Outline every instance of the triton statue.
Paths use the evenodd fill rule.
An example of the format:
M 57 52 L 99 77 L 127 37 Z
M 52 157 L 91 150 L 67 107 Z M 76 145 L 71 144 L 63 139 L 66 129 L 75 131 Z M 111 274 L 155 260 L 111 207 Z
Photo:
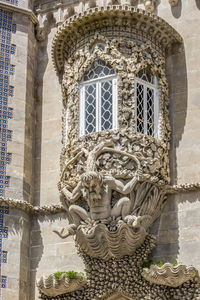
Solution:
M 139 176 L 136 176 L 125 185 L 120 181 L 111 176 L 103 176 L 99 173 L 91 171 L 82 175 L 81 180 L 71 194 L 65 187 L 62 190 L 67 200 L 71 203 L 76 202 L 81 195 L 87 202 L 91 212 L 87 213 L 83 208 L 81 208 L 77 205 L 71 205 L 69 208 L 70 213 L 72 216 L 75 224 L 79 225 L 80 221 L 85 219 L 89 217 L 93 220 L 98 220 L 105 219 L 111 216 L 117 217 L 122 216 L 123 221 L 125 217 L 126 217 L 130 210 L 131 204 L 131 200 L 127 197 L 123 197 L 117 201 L 117 202 L 112 209 L 110 204 L 112 195 L 112 189 L 124 195 L 129 194 L 133 189 L 136 184 L 139 180 Z
M 112 142 L 106 141 L 99 144 L 91 151 L 89 152 L 83 149 L 76 155 L 77 159 L 82 154 L 86 156 L 86 171 L 81 175 L 78 183 L 72 192 L 67 188 L 63 181 L 61 175 L 60 188 L 61 194 L 63 195 L 62 199 L 63 205 L 69 213 L 74 223 L 68 227 L 66 235 L 63 228 L 61 232 L 55 231 L 61 238 L 65 238 L 76 233 L 76 231 L 81 222 L 93 221 L 98 222 L 104 221 L 110 218 L 121 219 L 136 231 L 140 228 L 142 219 L 143 220 L 151 217 L 147 215 L 137 216 L 131 213 L 132 206 L 134 205 L 133 200 L 130 196 L 130 193 L 135 189 L 141 178 L 141 170 L 140 165 L 136 157 L 127 153 L 112 148 Z M 137 166 L 134 177 L 126 184 L 109 174 L 103 175 L 97 171 L 96 166 L 97 157 L 104 152 L 112 152 L 129 156 L 136 164 Z M 112 191 L 116 191 L 122 195 L 120 199 L 115 203 L 113 207 L 111 205 L 112 195 Z M 87 203 L 90 211 L 88 211 L 75 203 L 80 199 L 78 198 L 83 198 Z
M 81 179 L 78 184 L 74 189 L 72 193 L 64 186 L 61 190 L 65 197 L 65 201 L 70 203 L 74 203 L 82 196 L 87 203 L 90 209 L 89 213 L 83 208 L 77 205 L 73 204 L 69 206 L 69 211 L 74 223 L 69 227 L 67 235 L 73 234 L 73 230 L 79 226 L 81 221 L 84 221 L 88 219 L 97 220 L 102 220 L 111 217 L 117 218 L 121 216 L 122 219 L 130 224 L 135 221 L 135 216 L 127 216 L 130 212 L 131 205 L 131 201 L 129 197 L 123 197 L 119 199 L 112 209 L 111 204 L 112 191 L 114 190 L 124 195 L 128 195 L 132 191 L 139 180 L 139 176 L 137 175 L 134 177 L 125 185 L 120 181 L 111 176 L 103 176 L 99 173 L 95 171 L 89 171 L 91 172 L 84 173 L 81 177 Z

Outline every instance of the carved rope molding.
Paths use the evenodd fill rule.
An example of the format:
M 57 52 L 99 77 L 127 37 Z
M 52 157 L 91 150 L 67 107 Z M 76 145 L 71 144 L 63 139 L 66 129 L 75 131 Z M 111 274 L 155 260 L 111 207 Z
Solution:
M 61 205 L 57 205 L 41 206 L 34 206 L 27 202 L 28 201 L 14 199 L 8 198 L 0 197 L 0 204 L 3 206 L 9 206 L 9 207 L 21 210 L 29 214 L 34 215 L 45 215 L 54 214 L 58 213 L 65 212 L 65 210 Z
M 68 51 L 68 45 L 73 45 L 74 41 L 86 34 L 90 31 L 98 29 L 105 26 L 105 22 L 110 23 L 110 26 L 119 25 L 123 26 L 124 22 L 128 23 L 127 26 L 131 24 L 138 30 L 142 31 L 148 35 L 150 39 L 155 40 L 161 45 L 164 50 L 174 43 L 178 42 L 182 42 L 181 36 L 167 23 L 162 19 L 141 9 L 127 5 L 113 5 L 111 6 L 90 8 L 81 13 L 74 15 L 66 20 L 59 28 L 53 41 L 52 54 L 54 65 L 58 73 L 62 73 L 66 55 L 64 52 Z M 102 22 L 102 17 L 104 17 L 104 22 Z
M 9 206 L 9 207 L 21 210 L 29 214 L 34 215 L 46 215 L 59 213 L 66 212 L 66 209 L 61 205 L 57 205 L 39 206 L 34 206 L 27 202 L 28 201 L 14 199 L 10 198 L 0 197 L 0 205 L 5 206 Z M 200 183 L 193 183 L 189 184 L 185 184 L 170 186 L 166 187 L 166 194 L 176 194 L 186 192 L 191 192 L 200 191 Z

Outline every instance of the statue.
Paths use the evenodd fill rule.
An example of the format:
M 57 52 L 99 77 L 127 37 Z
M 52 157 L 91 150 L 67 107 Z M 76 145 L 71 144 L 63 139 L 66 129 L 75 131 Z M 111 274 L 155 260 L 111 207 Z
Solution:
M 82 222 L 86 222 L 90 220 L 100 222 L 109 218 L 120 219 L 136 230 L 140 227 L 141 221 L 148 216 L 135 216 L 130 214 L 132 204 L 132 200 L 128 196 L 134 189 L 137 183 L 139 182 L 141 170 L 139 166 L 133 178 L 128 183 L 124 184 L 119 180 L 110 175 L 103 175 L 96 170 L 95 162 L 98 156 L 103 152 L 111 151 L 124 154 L 123 152 L 109 148 L 107 148 L 113 144 L 109 141 L 107 142 L 103 142 L 98 145 L 90 152 L 85 151 L 84 149 L 80 152 L 87 156 L 87 167 L 86 172 L 81 175 L 78 184 L 71 193 L 62 181 L 60 183 L 60 191 L 64 196 L 62 201 L 64 206 L 68 210 L 73 221 L 73 224 L 69 225 L 67 233 L 63 235 L 64 228 L 61 232 L 55 231 L 61 238 L 65 238 L 70 235 L 75 234 L 78 227 Z M 123 196 L 117 201 L 113 207 L 111 207 L 112 191 L 117 191 Z M 89 207 L 89 211 L 74 203 L 76 203 L 81 196 L 87 203 Z M 137 160 L 136 158 L 131 156 L 132 159 Z M 78 153 L 77 157 L 81 155 Z
M 81 220 L 85 220 L 90 217 L 93 220 L 100 220 L 105 219 L 111 217 L 116 217 L 122 216 L 123 221 L 130 211 L 131 205 L 131 201 L 129 197 L 123 197 L 119 199 L 112 209 L 110 203 L 111 203 L 112 191 L 114 190 L 124 195 L 129 194 L 134 188 L 136 184 L 139 180 L 139 176 L 137 175 L 133 178 L 125 185 L 120 181 L 111 176 L 103 176 L 99 173 L 94 171 L 82 174 L 80 181 L 72 193 L 68 191 L 66 187 L 62 187 L 62 192 L 65 196 L 67 201 L 70 203 L 75 203 L 81 195 L 86 200 L 90 209 L 89 213 L 81 207 L 73 204 L 69 206 L 69 211 L 73 219 L 74 223 L 78 226 Z

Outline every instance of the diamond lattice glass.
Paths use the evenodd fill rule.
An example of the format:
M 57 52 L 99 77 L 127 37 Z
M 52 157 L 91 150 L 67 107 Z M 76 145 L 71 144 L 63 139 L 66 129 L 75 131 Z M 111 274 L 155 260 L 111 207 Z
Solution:
M 87 71 L 83 78 L 83 81 L 94 80 L 92 79 L 102 78 L 102 77 L 115 74 L 114 70 L 107 65 L 106 64 L 105 62 L 98 59 L 93 62 Z
M 85 87 L 85 133 L 88 134 L 96 131 L 96 84 L 90 84 Z
M 101 87 L 101 130 L 107 130 L 112 129 L 112 80 L 107 80 L 109 81 L 102 82 Z

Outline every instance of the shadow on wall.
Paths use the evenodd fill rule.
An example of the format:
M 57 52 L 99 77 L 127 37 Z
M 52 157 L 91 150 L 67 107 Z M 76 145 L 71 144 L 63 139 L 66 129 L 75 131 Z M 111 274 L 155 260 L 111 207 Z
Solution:
M 49 60 L 47 51 L 48 39 L 48 35 L 51 31 L 51 28 L 56 26 L 55 24 L 55 20 L 51 14 L 48 15 L 45 25 L 45 39 L 38 43 L 38 51 L 37 55 L 38 59 L 37 64 L 36 85 L 35 83 L 36 89 L 35 93 L 36 95 L 36 117 L 35 140 L 35 160 L 34 158 L 35 163 L 34 178 L 35 178 L 34 187 L 35 192 L 34 197 L 34 205 L 40 205 L 40 197 L 41 163 L 41 157 L 42 135 L 42 128 L 43 94 L 43 80 L 44 76 Z
M 66 222 L 66 227 L 68 223 L 66 217 L 64 213 L 60 213 L 58 214 L 51 215 L 45 216 L 34 216 L 31 221 L 32 227 L 30 241 L 31 248 L 30 253 L 31 260 L 30 267 L 30 280 L 31 284 L 30 291 L 31 296 L 30 299 L 36 299 L 36 289 L 35 291 L 37 279 L 39 279 L 37 273 L 39 267 L 44 271 L 44 266 L 41 268 L 40 264 L 42 257 L 44 262 L 48 261 L 49 263 L 45 265 L 45 274 L 50 274 L 55 266 L 57 259 L 59 259 L 53 251 L 54 245 L 63 242 L 53 231 L 54 229 L 61 230 L 59 227 L 59 222 L 63 221 Z M 44 252 L 45 247 L 47 247 L 49 251 Z M 43 240 L 43 235 L 44 237 L 45 240 Z
M 200 0 L 194 0 L 196 1 L 196 5 L 199 10 L 200 8 Z
M 184 45 L 175 45 L 169 54 L 167 59 L 166 70 L 167 77 L 169 85 L 169 98 L 170 100 L 169 111 L 171 130 L 170 156 L 170 169 L 171 183 L 172 185 L 177 184 L 177 149 L 182 138 L 186 121 L 187 110 L 188 94 L 188 82 L 187 77 L 186 62 Z
M 169 111 L 171 127 L 170 161 L 171 183 L 172 185 L 177 184 L 177 161 L 176 152 L 183 135 L 186 120 L 188 96 L 187 77 L 186 63 L 184 45 L 175 45 L 168 54 L 166 64 L 166 72 L 169 85 L 169 98 L 170 100 Z M 178 212 L 180 203 L 180 199 L 181 194 L 176 195 L 169 195 L 167 199 L 165 208 L 160 218 L 156 221 L 150 231 L 157 236 L 157 245 L 152 254 L 153 261 L 171 262 L 173 263 L 177 262 L 180 250 L 180 228 L 184 227 L 184 222 L 180 225 Z M 182 197 L 182 201 L 184 201 L 184 197 Z
M 182 0 L 179 0 L 177 5 L 175 6 L 171 6 L 172 15 L 177 19 L 180 18 L 182 10 Z
M 151 259 L 154 261 L 159 262 L 159 261 L 166 262 L 168 261 L 174 263 L 176 262 L 181 263 L 188 265 L 192 265 L 200 270 L 199 250 L 200 246 L 200 192 L 186 192 L 181 194 L 171 195 L 168 198 L 167 203 L 161 216 L 159 220 L 156 221 L 151 229 L 151 233 L 157 236 L 157 246 L 152 253 Z

